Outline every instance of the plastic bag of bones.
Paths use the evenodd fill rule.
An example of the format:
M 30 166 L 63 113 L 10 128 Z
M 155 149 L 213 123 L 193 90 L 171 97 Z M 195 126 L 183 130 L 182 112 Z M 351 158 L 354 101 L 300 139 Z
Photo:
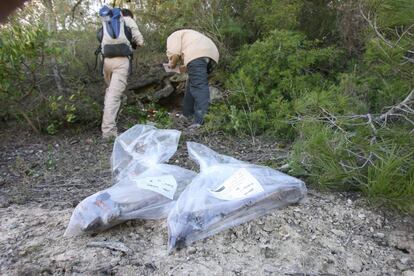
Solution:
M 94 233 L 105 230 L 125 221 L 133 219 L 160 219 L 166 217 L 180 194 L 196 175 L 194 172 L 174 165 L 162 164 L 169 160 L 177 149 L 180 132 L 175 130 L 159 130 L 154 127 L 145 125 L 137 125 L 121 135 L 115 140 L 112 158 L 112 167 L 115 184 L 109 188 L 91 195 L 78 204 L 73 213 L 64 236 L 74 236 L 86 233 Z
M 168 221 L 169 234 L 168 249 L 170 253 L 176 247 L 181 247 L 188 245 L 197 240 L 205 238 L 226 229 L 259 217 L 268 213 L 275 209 L 299 202 L 305 198 L 307 191 L 304 183 L 300 180 L 270 168 L 242 162 L 234 158 L 219 154 L 205 146 L 188 141 L 187 145 L 190 157 L 200 165 L 200 172 L 183 192 L 169 214 Z

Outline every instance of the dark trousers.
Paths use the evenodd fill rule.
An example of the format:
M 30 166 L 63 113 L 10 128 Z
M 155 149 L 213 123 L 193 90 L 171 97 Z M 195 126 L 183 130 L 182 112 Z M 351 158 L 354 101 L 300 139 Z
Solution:
M 187 117 L 194 116 L 194 123 L 203 124 L 204 120 L 204 116 L 207 112 L 209 105 L 210 100 L 210 96 L 208 82 L 208 66 L 209 62 L 204 58 L 199 58 L 190 62 L 187 66 L 188 77 L 186 85 L 186 90 L 183 102 L 183 115 Z

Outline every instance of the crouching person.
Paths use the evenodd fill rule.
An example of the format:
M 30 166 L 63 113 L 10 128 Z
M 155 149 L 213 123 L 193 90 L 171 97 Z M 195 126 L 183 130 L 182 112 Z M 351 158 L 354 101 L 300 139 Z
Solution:
M 101 128 L 103 138 L 107 139 L 117 136 L 117 129 L 116 122 L 121 102 L 121 96 L 126 88 L 128 76 L 131 69 L 132 62 L 132 54 L 134 49 L 138 46 L 143 46 L 144 43 L 142 34 L 140 32 L 136 23 L 133 19 L 132 14 L 129 10 L 125 9 L 121 10 L 117 8 L 111 9 L 105 6 L 99 12 L 102 19 L 103 26 L 98 33 L 98 39 L 101 32 L 101 51 L 103 58 L 103 73 L 105 82 L 107 87 L 106 90 L 104 104 L 104 109 Z
M 183 115 L 188 118 L 194 117 L 194 121 L 189 128 L 199 128 L 204 122 L 204 117 L 208 110 L 210 99 L 208 80 L 208 76 L 211 72 L 213 68 L 219 61 L 219 52 L 217 47 L 211 39 L 199 32 L 189 29 L 184 29 L 173 32 L 167 39 L 166 54 L 169 60 L 169 68 L 175 68 L 181 62 L 184 66 L 183 71 L 188 71 L 188 79 L 186 85 L 186 90 L 183 102 Z

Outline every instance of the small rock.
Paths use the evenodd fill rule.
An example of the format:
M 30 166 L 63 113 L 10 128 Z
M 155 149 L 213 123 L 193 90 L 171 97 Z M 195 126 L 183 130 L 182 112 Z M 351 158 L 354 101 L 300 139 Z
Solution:
M 290 234 L 287 234 L 283 236 L 281 240 L 284 241 L 289 239 L 290 238 Z
M 190 254 L 195 254 L 197 251 L 197 249 L 193 247 L 189 247 L 187 251 L 189 255 Z
M 9 200 L 2 196 L 0 196 L 0 208 L 6 208 L 10 206 L 10 204 Z
M 376 224 L 378 228 L 382 228 L 383 227 L 382 222 L 382 221 L 379 217 L 376 221 Z
M 377 232 L 379 233 L 374 234 L 374 236 L 381 239 L 385 237 L 385 234 L 383 233 Z
M 406 265 L 399 262 L 398 261 L 395 265 L 398 270 L 403 271 L 410 269 L 411 268 Z
M 334 264 L 335 262 L 335 258 L 334 258 L 330 256 L 328 256 L 325 261 L 329 264 Z
M 79 143 L 79 140 L 78 139 L 74 139 L 68 142 L 72 145 Z
M 209 86 L 210 98 L 210 102 L 213 103 L 219 101 L 223 99 L 223 92 L 219 89 L 218 88 L 213 86 Z
M 145 263 L 145 265 L 144 265 L 146 269 L 154 271 L 158 269 L 157 268 L 155 264 L 151 263 Z
M 358 217 L 361 219 L 365 219 L 366 218 L 365 214 L 361 213 L 357 215 L 359 216 Z
M 281 166 L 280 165 L 279 170 L 280 170 L 284 171 L 289 169 L 290 167 L 290 165 L 289 164 L 285 164 Z
M 277 256 L 278 252 L 277 250 L 272 249 L 268 247 L 267 247 L 263 249 L 264 252 L 263 252 L 265 256 L 265 258 L 275 258 Z
M 119 262 L 121 259 L 118 257 L 113 257 L 112 259 L 111 257 L 110 264 L 113 266 L 115 266 L 120 263 Z
M 352 205 L 353 201 L 350 199 L 347 200 L 347 205 Z
M 337 236 L 341 237 L 345 237 L 346 235 L 343 231 L 335 229 L 332 229 L 331 232 Z
M 411 270 L 407 270 L 402 272 L 402 276 L 414 276 L 414 271 Z
M 277 272 L 280 272 L 280 268 L 278 266 L 269 264 L 264 264 L 263 267 L 263 271 L 265 275 L 277 275 Z M 237 272 L 233 270 L 233 273 L 236 275 L 244 275 L 240 272 L 236 273 Z
M 16 224 L 11 224 L 9 227 L 10 230 L 18 228 L 18 225 Z
M 407 264 L 410 260 L 409 258 L 405 257 L 403 258 L 399 261 L 403 264 Z
M 409 253 L 409 254 L 414 252 L 414 235 L 413 233 L 407 234 L 406 232 L 400 231 L 394 231 L 388 234 L 388 243 L 392 246 L 404 252 Z
M 352 256 L 346 260 L 346 264 L 351 271 L 354 272 L 361 272 L 362 270 L 363 263 L 362 262 L 358 256 Z

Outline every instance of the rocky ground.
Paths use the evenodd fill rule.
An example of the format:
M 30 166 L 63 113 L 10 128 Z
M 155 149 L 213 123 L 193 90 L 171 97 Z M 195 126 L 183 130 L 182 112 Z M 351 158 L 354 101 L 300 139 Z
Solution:
M 304 204 L 289 207 L 223 232 L 167 256 L 167 221 L 131 221 L 97 235 L 68 238 L 62 236 L 75 206 L 85 197 L 111 185 L 111 178 L 109 160 L 113 144 L 102 142 L 98 129 L 79 134 L 63 133 L 56 136 L 40 136 L 18 128 L 0 130 L 0 275 L 206 275 L 414 275 L 414 218 L 370 208 L 363 199 L 354 194 L 324 193 L 309 189 L 308 201 Z M 208 133 L 183 131 L 183 141 L 193 140 L 205 144 L 220 152 L 253 163 L 277 166 L 283 163 L 286 153 L 282 146 L 272 141 L 257 138 L 254 145 L 250 139 L 239 139 L 227 137 L 219 133 Z M 188 161 L 184 143 L 170 162 L 196 170 L 195 163 Z M 108 247 L 96 247 L 94 242 Z M 174 125 L 181 130 L 181 125 Z

